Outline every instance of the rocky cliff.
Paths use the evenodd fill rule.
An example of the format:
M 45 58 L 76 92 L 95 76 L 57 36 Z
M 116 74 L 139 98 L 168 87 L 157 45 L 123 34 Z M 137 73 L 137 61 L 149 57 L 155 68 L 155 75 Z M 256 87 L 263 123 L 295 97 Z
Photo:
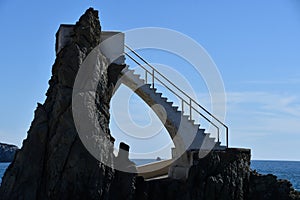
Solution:
M 72 89 L 76 75 L 80 65 L 93 48 L 99 44 L 101 35 L 101 29 L 97 11 L 90 9 L 79 19 L 73 29 L 73 34 L 70 41 L 58 54 L 52 69 L 52 76 L 49 82 L 49 88 L 46 94 L 47 97 L 44 103 L 38 105 L 35 111 L 34 119 L 28 132 L 27 138 L 23 142 L 23 146 L 17 154 L 14 160 L 8 168 L 3 178 L 0 190 L 0 195 L 1 199 L 98 199 L 103 199 L 107 197 L 110 185 L 114 174 L 113 170 L 100 163 L 92 156 L 88 152 L 79 139 L 73 120 L 71 104 L 72 98 Z M 106 134 L 107 140 L 112 140 L 108 129 L 109 121 L 110 84 L 108 79 L 107 70 L 108 66 L 103 65 L 104 72 L 99 83 L 99 92 L 102 96 L 99 101 L 103 109 L 99 111 L 99 122 Z M 111 149 L 107 149 L 103 153 L 112 156 Z
M 8 144 L 0 143 L 0 162 L 12 162 L 16 152 L 18 149 L 18 147 L 17 146 Z
M 57 53 L 57 57 L 52 68 L 52 76 L 49 82 L 46 101 L 38 105 L 35 111 L 35 116 L 22 147 L 18 152 L 4 175 L 0 189 L 0 198 L 4 200 L 15 199 L 29 200 L 40 199 L 123 199 L 239 199 L 270 199 L 278 197 L 285 199 L 300 199 L 297 193 L 293 190 L 288 182 L 281 182 L 273 177 L 258 175 L 250 171 L 250 150 L 230 149 L 226 151 L 214 151 L 202 159 L 195 159 L 186 181 L 175 180 L 167 178 L 154 180 L 145 180 L 141 177 L 112 169 L 101 163 L 90 154 L 83 145 L 76 130 L 72 113 L 72 94 L 75 77 L 81 65 L 87 56 L 101 41 L 101 29 L 97 11 L 89 8 L 74 26 L 70 27 L 70 37 L 68 41 Z M 112 146 L 114 139 L 110 134 L 109 127 L 109 105 L 115 83 L 120 71 L 124 66 L 106 64 L 105 59 L 100 60 L 102 73 L 97 89 L 97 98 L 96 102 L 97 108 L 98 122 L 104 132 L 100 139 L 101 143 L 100 154 L 114 161 L 116 159 L 112 153 Z M 125 149 L 130 148 L 123 144 Z

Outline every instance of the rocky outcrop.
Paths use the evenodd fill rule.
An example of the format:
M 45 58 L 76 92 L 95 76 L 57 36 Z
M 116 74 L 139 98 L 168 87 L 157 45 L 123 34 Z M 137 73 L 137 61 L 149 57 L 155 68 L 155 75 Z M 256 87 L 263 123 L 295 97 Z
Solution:
M 8 144 L 0 143 L 0 162 L 12 162 L 16 152 L 18 149 L 18 147 L 17 146 Z
M 252 172 L 250 168 L 250 150 L 244 149 L 228 149 L 225 151 L 216 151 L 210 152 L 204 159 L 195 159 L 192 168 L 190 169 L 188 179 L 185 181 L 175 180 L 167 178 L 150 180 L 146 181 L 140 177 L 136 179 L 136 199 L 155 199 L 190 200 L 198 199 L 209 200 L 273 200 L 287 200 L 300 199 L 300 193 L 295 191 L 292 187 L 291 183 L 285 180 L 277 180 L 275 176 L 271 175 L 267 175 L 265 176 Z
M 1 199 L 26 199 L 30 200 L 37 199 L 107 199 L 110 185 L 114 176 L 114 171 L 110 168 L 100 163 L 86 150 L 78 136 L 73 120 L 71 103 L 72 99 L 72 89 L 77 72 L 82 62 L 91 51 L 95 47 L 99 44 L 101 35 L 101 29 L 97 11 L 89 8 L 72 29 L 71 41 L 59 51 L 52 69 L 52 76 L 49 82 L 49 88 L 47 92 L 47 98 L 44 104 L 38 104 L 27 138 L 23 141 L 23 145 L 3 177 L 0 192 Z M 105 132 L 106 141 L 114 141 L 109 132 L 109 105 L 112 92 L 111 84 L 113 84 L 108 77 L 108 66 L 102 66 L 104 71 L 99 83 L 97 104 L 102 107 L 99 110 L 99 123 Z M 112 148 L 106 148 L 101 153 L 112 157 Z M 116 78 L 109 78 L 113 80 Z
M 263 200 L 267 199 L 274 200 L 283 200 L 296 199 L 300 199 L 300 192 L 295 191 L 292 187 L 292 184 L 287 180 L 283 180 L 279 179 L 278 181 L 277 177 L 271 174 L 265 175 L 260 174 L 255 171 L 251 171 L 250 177 L 249 194 L 249 199 Z
M 137 186 L 137 199 L 181 199 L 185 199 L 189 200 L 196 199 L 207 199 L 211 200 L 220 199 L 220 200 L 225 199 L 239 200 L 246 199 L 248 194 L 250 171 L 249 167 L 250 165 L 250 150 L 238 149 L 229 149 L 226 151 L 214 151 L 210 153 L 202 159 L 195 158 L 193 165 L 189 171 L 188 179 L 186 181 L 174 180 L 167 178 L 166 179 L 154 180 L 144 182 L 141 180 Z

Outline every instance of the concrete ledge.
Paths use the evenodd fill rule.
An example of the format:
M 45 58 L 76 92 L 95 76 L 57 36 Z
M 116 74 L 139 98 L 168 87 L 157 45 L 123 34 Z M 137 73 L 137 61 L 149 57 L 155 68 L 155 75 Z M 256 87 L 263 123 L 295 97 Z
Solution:
M 160 176 L 167 175 L 169 170 L 170 165 L 175 161 L 172 159 L 169 160 L 164 160 L 151 163 L 139 166 L 137 166 L 137 169 L 138 175 L 143 177 L 146 179 L 154 178 Z

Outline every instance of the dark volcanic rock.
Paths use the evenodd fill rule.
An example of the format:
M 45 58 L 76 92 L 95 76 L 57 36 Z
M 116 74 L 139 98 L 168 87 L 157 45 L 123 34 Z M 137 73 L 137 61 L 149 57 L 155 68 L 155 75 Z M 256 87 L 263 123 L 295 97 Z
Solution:
M 272 175 L 261 175 L 251 171 L 250 168 L 250 150 L 240 149 L 228 149 L 225 151 L 217 151 L 211 152 L 204 158 L 196 160 L 190 170 L 188 178 L 186 181 L 174 180 L 168 178 L 146 181 L 141 177 L 136 178 L 136 199 L 142 200 L 157 199 L 182 200 L 193 200 L 197 199 L 202 200 L 293 200 L 300 199 L 300 194 L 293 189 L 291 183 L 285 180 L 277 180 L 276 176 Z
M 23 143 L 21 150 L 17 153 L 15 159 L 8 168 L 3 178 L 0 190 L 0 196 L 2 200 L 11 199 L 26 199 L 30 200 L 39 199 L 107 199 L 111 182 L 114 176 L 113 170 L 98 162 L 86 149 L 79 138 L 74 124 L 72 112 L 72 90 L 76 75 L 80 65 L 91 50 L 100 43 L 101 29 L 97 11 L 92 9 L 88 9 L 75 25 L 73 30 L 72 41 L 70 42 L 57 53 L 57 57 L 52 69 L 52 75 L 47 93 L 47 98 L 44 104 L 38 104 L 35 115 L 26 139 Z M 109 104 L 112 93 L 111 82 L 108 81 L 107 66 L 103 66 L 104 72 L 99 83 L 98 91 L 97 105 L 102 107 L 99 110 L 99 123 L 105 132 L 106 139 L 101 141 L 108 141 L 113 140 L 109 132 Z M 106 148 L 100 153 L 113 158 L 112 148 Z M 112 144 L 102 144 L 108 146 Z M 110 78 L 115 80 L 115 77 Z
M 164 199 L 189 200 L 198 199 L 221 200 L 225 199 L 240 200 L 247 199 L 250 171 L 249 167 L 250 161 L 250 151 L 241 149 L 229 149 L 226 151 L 216 151 L 209 153 L 204 159 L 196 159 L 191 169 L 190 169 L 188 178 L 186 181 L 174 180 L 167 178 L 165 179 L 148 181 L 144 182 L 139 180 L 140 184 L 136 186 L 137 188 L 137 199 Z
M 292 188 L 292 184 L 289 181 L 285 180 L 278 180 L 277 177 L 271 174 L 266 175 L 262 175 L 258 173 L 255 171 L 251 171 L 250 179 L 249 198 L 249 199 L 264 200 L 283 200 L 296 199 L 300 199 L 300 193 L 296 191 Z
M 17 146 L 8 144 L 0 143 L 0 162 L 12 162 L 14 158 L 15 154 L 18 149 L 18 147 Z

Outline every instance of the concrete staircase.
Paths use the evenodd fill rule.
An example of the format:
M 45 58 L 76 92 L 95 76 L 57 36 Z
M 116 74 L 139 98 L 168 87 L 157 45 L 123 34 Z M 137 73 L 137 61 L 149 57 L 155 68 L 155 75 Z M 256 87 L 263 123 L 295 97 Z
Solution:
M 180 152 L 200 149 L 203 150 L 207 150 L 224 148 L 226 147 L 220 146 L 221 142 L 217 142 L 215 138 L 211 137 L 209 133 L 205 133 L 205 129 L 201 129 L 199 124 L 195 124 L 194 120 L 190 120 L 190 115 L 184 115 L 182 111 L 178 110 L 178 106 L 173 106 L 173 102 L 168 100 L 168 98 L 162 96 L 162 93 L 157 92 L 157 89 L 151 87 L 151 84 L 147 84 L 144 79 L 141 79 L 139 74 L 135 74 L 135 71 L 128 68 L 128 65 L 122 72 L 121 82 L 127 86 L 131 89 L 150 106 L 159 118 L 163 122 L 165 127 L 169 133 L 175 144 L 175 146 Z
M 158 71 L 138 54 L 132 49 L 125 45 L 126 48 L 135 55 L 138 59 L 142 61 L 145 65 L 140 64 L 135 58 L 127 53 L 124 53 L 127 57 L 133 61 L 145 71 L 145 79 L 142 79 L 140 74 L 136 74 L 134 70 L 130 69 L 128 65 L 122 70 L 121 75 L 116 86 L 117 89 L 120 84 L 124 84 L 137 94 L 144 102 L 148 104 L 162 122 L 172 139 L 175 146 L 172 150 L 172 157 L 171 161 L 165 162 L 158 162 L 149 166 L 140 167 L 142 175 L 146 178 L 153 178 L 162 176 L 168 170 L 168 177 L 176 179 L 187 179 L 190 167 L 193 165 L 195 156 L 203 157 L 213 150 L 221 151 L 228 148 L 228 127 L 173 83 L 165 76 Z M 200 129 L 200 124 L 196 124 L 192 117 L 195 113 L 211 125 L 215 127 L 217 131 L 217 139 L 212 137 L 201 127 Z M 155 88 L 155 83 L 156 81 L 165 87 L 166 91 L 170 91 L 181 100 L 181 110 L 172 102 Z M 219 140 L 220 128 L 225 128 L 226 138 L 226 146 L 222 146 Z M 188 106 L 189 115 L 186 115 L 184 106 Z M 150 168 L 155 170 L 148 173 L 142 170 L 147 170 Z M 150 84 L 148 83 L 147 76 L 151 78 Z M 172 164 L 165 165 L 165 163 L 170 163 Z

